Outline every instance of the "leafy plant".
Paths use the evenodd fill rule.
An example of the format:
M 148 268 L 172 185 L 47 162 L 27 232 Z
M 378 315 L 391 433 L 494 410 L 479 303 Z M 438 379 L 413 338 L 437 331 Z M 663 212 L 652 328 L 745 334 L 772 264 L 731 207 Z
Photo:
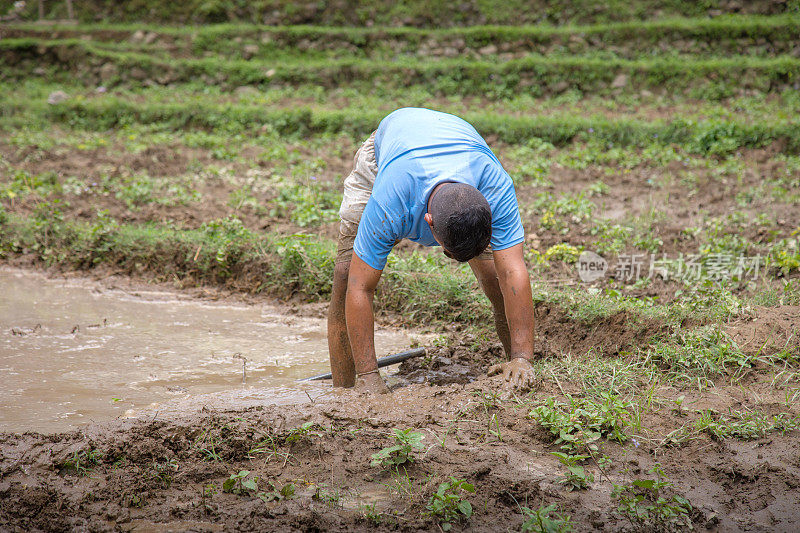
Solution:
M 547 260 L 560 260 L 569 263 L 575 263 L 583 249 L 564 243 L 551 246 L 544 255 Z
M 570 516 L 561 514 L 557 512 L 558 507 L 555 503 L 535 510 L 522 506 L 521 509 L 527 520 L 522 523 L 521 530 L 522 533 L 567 533 L 573 530 L 571 522 Z
M 61 469 L 67 471 L 72 471 L 81 476 L 87 476 L 94 467 L 98 465 L 103 456 L 102 452 L 92 447 L 87 450 L 82 450 L 76 451 L 61 465 Z
M 290 482 L 279 487 L 276 483 L 269 481 L 268 483 L 272 490 L 257 493 L 256 496 L 265 502 L 278 501 L 289 499 L 295 496 L 296 489 L 295 485 Z
M 223 484 L 223 492 L 241 495 L 245 495 L 258 490 L 258 478 L 257 476 L 251 479 L 247 479 L 251 472 L 247 470 L 242 470 L 237 473 L 232 474 Z
M 422 442 L 424 435 L 409 428 L 405 430 L 394 429 L 394 438 L 396 443 L 392 446 L 384 448 L 371 456 L 371 466 L 396 467 L 414 462 L 416 458 L 413 452 L 424 449 Z
M 567 471 L 564 476 L 559 481 L 567 485 L 568 490 L 581 489 L 588 488 L 589 484 L 594 481 L 593 475 L 586 472 L 584 466 L 579 463 L 588 458 L 590 456 L 584 455 L 570 455 L 560 452 L 551 452 L 551 455 L 555 456 L 559 461 L 567 467 Z
M 426 508 L 429 515 L 437 517 L 440 521 L 440 525 L 443 531 L 450 531 L 453 522 L 460 519 L 469 519 L 472 515 L 473 511 L 471 503 L 469 501 L 462 499 L 462 492 L 475 493 L 475 487 L 463 479 L 459 479 L 451 476 L 449 481 L 441 483 L 438 488 L 436 493 L 431 497 Z
M 679 495 L 667 496 L 663 492 L 673 485 L 666 477 L 659 464 L 647 472 L 656 475 L 656 479 L 637 479 L 628 484 L 620 485 L 614 485 L 611 495 L 612 500 L 619 502 L 618 511 L 634 523 L 644 526 L 650 526 L 669 523 L 682 526 L 691 527 L 690 514 L 693 508 L 687 499 Z
M 315 430 L 316 426 L 317 426 L 315 422 L 309 421 L 296 428 L 290 429 L 285 438 L 286 443 L 289 444 L 306 440 L 313 436 L 321 436 L 321 433 Z
M 632 404 L 614 393 L 604 392 L 597 398 L 576 399 L 569 396 L 569 404 L 565 404 L 550 398 L 543 404 L 533 409 L 529 415 L 556 436 L 555 444 L 562 444 L 562 449 L 569 452 L 577 451 L 585 446 L 592 450 L 597 450 L 596 441 L 603 437 L 622 443 L 629 439 L 624 429 L 632 423 L 630 412 Z

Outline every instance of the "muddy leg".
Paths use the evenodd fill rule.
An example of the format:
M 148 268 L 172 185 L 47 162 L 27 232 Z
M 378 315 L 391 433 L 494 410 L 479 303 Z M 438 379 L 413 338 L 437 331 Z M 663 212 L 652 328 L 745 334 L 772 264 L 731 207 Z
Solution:
M 345 301 L 350 263 L 345 261 L 335 265 L 332 292 L 328 315 L 328 342 L 333 385 L 337 387 L 353 387 L 355 383 L 355 369 L 346 325 L 345 310 Z
M 477 258 L 468 262 L 479 283 L 482 289 L 492 304 L 496 329 L 499 338 L 502 344 L 507 358 L 511 352 L 510 332 L 505 312 L 504 301 L 493 260 Z

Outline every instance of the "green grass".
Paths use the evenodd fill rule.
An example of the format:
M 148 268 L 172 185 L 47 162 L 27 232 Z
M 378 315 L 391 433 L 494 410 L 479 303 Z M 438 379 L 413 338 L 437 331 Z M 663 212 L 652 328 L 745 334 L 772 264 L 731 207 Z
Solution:
M 402 87 L 422 86 L 441 94 L 486 95 L 494 98 L 508 96 L 522 90 L 534 94 L 547 94 L 558 89 L 572 88 L 587 92 L 614 94 L 612 83 L 620 73 L 629 77 L 624 90 L 667 89 L 673 91 L 689 89 L 718 98 L 735 94 L 742 89 L 753 89 L 766 92 L 788 88 L 800 78 L 800 60 L 790 56 L 763 58 L 756 57 L 678 58 L 661 57 L 630 60 L 604 57 L 533 55 L 501 62 L 461 58 L 446 58 L 434 61 L 403 57 L 390 61 L 376 61 L 368 59 L 312 59 L 303 55 L 265 60 L 246 60 L 227 57 L 160 58 L 147 53 L 118 50 L 77 39 L 43 40 L 26 38 L 0 40 L 0 64 L 4 64 L 5 76 L 28 77 L 34 68 L 51 65 L 50 76 L 56 75 L 65 80 L 76 77 L 97 78 L 100 63 L 115 66 L 108 82 L 140 83 L 148 78 L 162 85 L 205 77 L 207 82 L 232 87 L 244 85 L 262 86 L 315 84 L 330 87 L 352 86 L 365 89 L 376 85 Z
M 110 95 L 100 99 L 75 98 L 56 105 L 8 95 L 0 100 L 3 109 L 0 121 L 7 128 L 23 127 L 44 128 L 50 124 L 61 124 L 74 128 L 98 131 L 123 128 L 133 124 L 146 125 L 159 131 L 180 131 L 203 129 L 234 134 L 266 128 L 282 136 L 302 137 L 311 135 L 342 134 L 363 138 L 373 131 L 385 114 L 380 111 L 353 109 L 325 110 L 302 106 L 272 109 L 257 105 L 229 104 L 210 104 L 201 108 L 193 103 L 145 104 Z M 690 153 L 716 155 L 726 154 L 741 148 L 758 148 L 780 139 L 785 154 L 800 153 L 800 130 L 794 120 L 751 122 L 718 119 L 699 121 L 676 118 L 672 120 L 641 120 L 600 116 L 578 116 L 568 112 L 542 116 L 505 116 L 494 113 L 473 113 L 463 116 L 485 136 L 493 136 L 507 143 L 523 143 L 538 139 L 560 146 L 576 142 L 590 142 L 607 145 L 643 147 L 677 145 Z
M 437 3 L 433 4 L 420 0 L 407 0 L 403 2 L 375 1 L 357 1 L 344 5 L 336 3 L 321 3 L 300 6 L 286 0 L 260 0 L 249 2 L 238 0 L 189 0 L 185 2 L 166 4 L 141 0 L 110 2 L 106 0 L 91 0 L 74 4 L 75 15 L 79 20 L 140 21 L 155 23 L 185 24 L 189 22 L 203 24 L 236 21 L 264 24 L 287 24 L 308 23 L 318 25 L 347 25 L 360 26 L 373 24 L 406 25 L 429 27 L 472 25 L 483 23 L 503 24 L 551 23 L 561 25 L 571 23 L 598 23 L 616 21 L 642 22 L 655 18 L 682 16 L 704 17 L 711 13 L 737 12 L 719 0 L 692 2 L 685 0 L 635 0 L 631 1 L 611 0 L 601 4 L 588 0 L 577 0 L 567 4 L 553 0 L 537 0 L 533 2 L 512 1 L 501 3 L 482 0 L 470 0 L 461 4 Z M 784 4 L 756 1 L 739 5 L 746 13 L 767 14 L 797 12 L 798 7 L 793 1 Z M 65 18 L 67 13 L 64 3 L 45 4 L 45 18 Z M 25 20 L 37 20 L 37 5 L 29 1 L 20 13 Z M 0 0 L 0 13 L 6 13 L 13 4 L 13 0 Z
M 728 54 L 771 55 L 790 51 L 800 28 L 800 18 L 790 15 L 759 17 L 735 15 L 721 18 L 683 18 L 573 26 L 528 25 L 524 26 L 474 26 L 458 28 L 423 29 L 411 27 L 338 27 L 309 25 L 268 27 L 243 24 L 222 24 L 189 28 L 135 24 L 98 24 L 49 28 L 28 24 L 17 25 L 6 30 L 8 37 L 46 37 L 56 31 L 63 36 L 90 36 L 93 41 L 153 52 L 169 52 L 162 43 L 176 44 L 175 54 L 189 49 L 194 55 L 208 51 L 242 58 L 244 45 L 257 44 L 258 50 L 248 52 L 246 56 L 267 57 L 293 49 L 313 57 L 340 57 L 356 55 L 363 57 L 388 58 L 398 55 L 435 53 L 437 49 L 452 48 L 461 53 L 492 53 L 486 46 L 494 46 L 498 51 L 525 51 L 572 54 L 614 48 L 612 54 L 632 58 L 638 55 L 655 55 L 688 52 L 698 55 Z M 151 45 L 130 38 L 139 30 L 158 36 Z M 661 46 L 665 41 L 671 45 L 666 51 Z M 767 40 L 769 47 L 761 45 L 759 39 Z

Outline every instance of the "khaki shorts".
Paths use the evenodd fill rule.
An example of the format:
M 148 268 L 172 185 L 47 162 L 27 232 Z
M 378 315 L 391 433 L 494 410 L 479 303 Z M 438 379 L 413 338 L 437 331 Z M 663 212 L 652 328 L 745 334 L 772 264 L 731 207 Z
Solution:
M 356 237 L 360 220 L 366 205 L 371 195 L 378 170 L 376 161 L 374 144 L 375 133 L 374 131 L 355 154 L 353 169 L 344 181 L 343 199 L 339 212 L 340 223 L 337 249 L 336 264 L 351 261 L 354 241 Z M 489 247 L 477 257 L 482 260 L 493 260 L 491 247 Z

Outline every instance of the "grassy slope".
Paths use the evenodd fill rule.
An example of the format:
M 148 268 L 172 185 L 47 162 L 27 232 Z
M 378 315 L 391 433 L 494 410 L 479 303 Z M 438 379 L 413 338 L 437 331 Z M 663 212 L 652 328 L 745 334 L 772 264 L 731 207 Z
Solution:
M 86 22 L 105 20 L 184 24 L 190 22 L 203 24 L 235 21 L 274 24 L 354 25 L 373 24 L 408 25 L 430 27 L 488 24 L 553 23 L 599 23 L 613 21 L 637 21 L 670 16 L 690 16 L 697 17 L 741 11 L 750 14 L 772 14 L 798 11 L 796 2 L 779 3 L 762 0 L 734 4 L 723 0 L 709 0 L 702 2 L 679 0 L 656 1 L 652 0 L 612 0 L 600 3 L 589 0 L 578 0 L 567 3 L 551 0 L 493 2 L 485 0 L 473 0 L 458 3 L 406 0 L 402 2 L 343 0 L 301 3 L 282 0 L 259 0 L 246 2 L 239 0 L 190 0 L 183 2 L 163 3 L 150 0 L 93 0 L 75 3 L 75 16 Z M 45 18 L 63 18 L 67 15 L 64 2 L 49 2 L 46 7 Z M 29 20 L 38 17 L 36 4 L 30 1 L 21 15 Z M 1 0 L 0 13 L 6 13 L 13 4 L 13 0 Z

